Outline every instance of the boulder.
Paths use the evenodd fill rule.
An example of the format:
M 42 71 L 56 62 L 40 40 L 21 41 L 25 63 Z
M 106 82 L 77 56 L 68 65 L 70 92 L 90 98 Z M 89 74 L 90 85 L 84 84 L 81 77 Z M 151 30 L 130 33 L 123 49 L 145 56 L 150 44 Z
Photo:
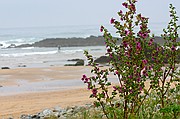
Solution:
M 84 60 L 80 59 L 82 60 L 78 60 L 75 65 L 76 66 L 84 66 Z
M 8 67 L 1 67 L 1 69 L 11 69 Z
M 66 64 L 63 66 L 84 66 L 84 60 L 82 59 L 74 59 L 70 60 L 67 61 L 78 61 L 74 64 Z
M 103 64 L 109 63 L 110 59 L 108 56 L 102 56 L 98 58 L 95 60 L 96 63 Z
M 45 116 L 49 116 L 53 114 L 53 111 L 49 109 L 46 109 L 41 113 Z

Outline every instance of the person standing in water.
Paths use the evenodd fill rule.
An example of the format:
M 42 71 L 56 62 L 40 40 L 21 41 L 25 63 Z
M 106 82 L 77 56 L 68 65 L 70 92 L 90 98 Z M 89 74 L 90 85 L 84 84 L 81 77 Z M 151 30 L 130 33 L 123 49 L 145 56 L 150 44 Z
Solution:
M 58 52 L 60 52 L 61 48 L 60 44 L 59 46 L 58 44 Z

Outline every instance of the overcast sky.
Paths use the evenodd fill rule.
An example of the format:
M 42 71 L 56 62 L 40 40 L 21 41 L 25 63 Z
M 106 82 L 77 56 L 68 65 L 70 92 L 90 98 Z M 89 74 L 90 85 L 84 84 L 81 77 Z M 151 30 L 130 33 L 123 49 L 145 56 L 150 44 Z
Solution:
M 47 26 L 51 26 L 74 25 L 98 25 L 109 24 L 110 17 L 117 17 L 117 12 L 122 9 L 122 5 L 121 5 L 124 0 L 0 0 L 0 28 L 15 27 L 30 27 Z M 140 10 L 144 16 L 150 17 L 150 22 L 166 22 L 169 20 L 169 16 L 168 12 L 170 3 L 174 4 L 179 17 L 180 15 L 180 0 L 138 0 L 137 7 L 139 13 Z

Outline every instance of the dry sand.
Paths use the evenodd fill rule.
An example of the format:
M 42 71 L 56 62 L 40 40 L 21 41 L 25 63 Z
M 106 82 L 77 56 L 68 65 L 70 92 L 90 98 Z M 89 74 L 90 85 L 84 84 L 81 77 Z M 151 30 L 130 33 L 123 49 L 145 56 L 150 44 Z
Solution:
M 0 114 L 0 118 L 6 118 L 11 116 L 18 119 L 21 114 L 31 114 L 39 112 L 43 110 L 43 109 L 50 108 L 57 106 L 64 107 L 68 106 L 79 105 L 89 103 L 89 101 L 93 101 L 88 98 L 90 93 L 90 92 L 86 90 L 85 86 L 83 83 L 78 86 L 74 85 L 73 81 L 78 81 L 81 83 L 80 79 L 84 73 L 87 74 L 90 72 L 90 67 L 83 67 L 79 66 L 81 67 L 60 67 L 38 68 L 22 68 L 16 69 L 0 70 L 0 85 L 4 87 L 0 87 Z M 68 86 L 64 86 L 63 90 L 57 90 L 55 89 L 50 91 L 46 90 L 42 91 L 36 86 L 41 86 L 46 82 L 51 82 L 56 81 L 60 81 L 62 80 L 70 80 L 73 83 L 69 85 Z M 35 91 L 33 90 L 26 90 L 25 86 L 32 83 L 34 84 L 39 83 L 39 85 L 35 85 Z M 22 86 L 21 91 L 17 90 L 17 92 L 13 90 L 10 90 L 6 92 L 1 91 L 4 88 L 8 88 L 14 87 L 15 90 Z M 30 88 L 34 87 L 33 86 L 32 84 Z M 23 82 L 20 81 L 23 80 Z
M 36 93 L 24 94 L 9 96 L 4 96 L 0 98 L 0 118 L 14 117 L 15 119 L 20 117 L 19 116 L 22 114 L 35 114 L 38 112 L 40 112 L 45 109 L 50 108 L 50 109 L 57 106 L 63 107 L 77 105 L 81 105 L 89 103 L 93 100 L 88 99 L 89 93 L 86 89 L 76 89 L 74 90 L 58 91 L 50 92 Z

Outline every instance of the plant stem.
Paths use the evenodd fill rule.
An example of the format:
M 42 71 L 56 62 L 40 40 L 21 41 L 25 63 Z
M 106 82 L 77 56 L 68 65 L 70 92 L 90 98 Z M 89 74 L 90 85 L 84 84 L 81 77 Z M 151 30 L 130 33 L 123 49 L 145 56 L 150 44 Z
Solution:
M 126 98 L 127 95 L 125 91 L 124 95 L 125 94 L 124 98 L 125 96 L 125 100 L 124 104 L 125 102 L 124 107 L 124 119 L 128 119 L 128 115 L 127 106 L 128 100 Z
M 150 90 L 151 90 L 152 87 L 150 86 L 148 90 L 146 95 L 145 95 L 143 99 L 139 105 L 137 110 L 136 111 L 135 113 L 136 115 L 139 110 L 141 106 L 145 100 L 147 95 L 148 95 Z
M 103 110 L 103 112 L 105 115 L 107 119 L 109 119 L 109 118 L 106 111 L 105 112 L 105 108 L 102 102 L 99 100 L 100 103 Z

